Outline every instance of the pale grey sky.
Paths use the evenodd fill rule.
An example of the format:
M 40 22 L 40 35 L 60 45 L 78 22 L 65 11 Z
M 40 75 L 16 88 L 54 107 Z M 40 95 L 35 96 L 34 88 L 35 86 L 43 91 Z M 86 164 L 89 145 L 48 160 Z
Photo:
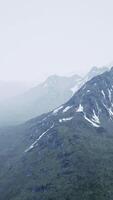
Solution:
M 39 80 L 51 74 L 61 74 L 75 71 L 75 73 L 84 74 L 93 66 L 101 66 L 113 61 L 113 0 L 38 0 L 5 0 L 0 2 L 0 79 L 5 80 Z

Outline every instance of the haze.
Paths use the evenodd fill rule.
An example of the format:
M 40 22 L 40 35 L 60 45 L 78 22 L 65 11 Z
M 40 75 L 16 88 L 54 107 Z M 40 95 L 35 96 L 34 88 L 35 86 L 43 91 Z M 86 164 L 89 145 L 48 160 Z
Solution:
M 0 1 L 0 80 L 24 80 L 28 81 L 37 80 L 35 81 L 41 80 L 52 74 L 66 74 L 73 72 L 83 75 L 93 66 L 102 66 L 109 63 L 113 60 L 113 11 L 112 13 L 113 4 L 112 0 L 104 1 L 106 0 L 99 0 L 92 1 L 88 0 L 84 1 L 82 0 L 78 1 L 74 0 L 66 1 L 68 0 L 59 0 L 55 1 L 51 0 L 44 0 L 40 1 L 34 0 L 21 0 L 19 1 L 11 0 Z

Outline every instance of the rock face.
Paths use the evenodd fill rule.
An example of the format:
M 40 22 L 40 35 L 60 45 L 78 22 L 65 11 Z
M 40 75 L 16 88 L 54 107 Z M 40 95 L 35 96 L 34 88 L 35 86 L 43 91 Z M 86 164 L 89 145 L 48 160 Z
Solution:
M 51 112 L 42 115 L 29 121 L 24 124 L 14 128 L 0 129 L 0 196 L 1 200 L 21 200 L 19 199 L 28 200 L 51 200 L 55 199 L 66 200 L 78 200 L 82 199 L 87 200 L 93 199 L 94 200 L 106 200 L 113 199 L 113 139 L 113 67 L 111 70 L 101 75 L 95 77 L 83 85 L 83 87 L 66 103 L 55 109 Z

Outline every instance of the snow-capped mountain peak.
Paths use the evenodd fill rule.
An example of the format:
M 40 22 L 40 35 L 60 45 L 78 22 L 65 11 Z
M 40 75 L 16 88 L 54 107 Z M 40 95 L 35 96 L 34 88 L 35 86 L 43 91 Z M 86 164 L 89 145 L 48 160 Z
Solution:
M 104 73 L 95 77 L 83 85 L 81 89 L 77 92 L 74 95 L 68 102 L 58 107 L 51 112 L 46 114 L 45 115 L 38 118 L 38 126 L 40 130 L 43 126 L 44 130 L 36 140 L 29 146 L 25 152 L 31 151 L 37 144 L 39 140 L 43 135 L 44 137 L 46 133 L 49 134 L 49 133 L 53 127 L 54 123 L 54 127 L 58 126 L 69 123 L 68 124 L 72 123 L 71 127 L 72 126 L 77 123 L 81 124 L 82 123 L 89 127 L 98 128 L 102 127 L 105 128 L 109 125 L 107 124 L 112 124 L 113 122 L 113 67 L 111 70 Z M 36 119 L 33 120 L 36 121 Z
M 109 70 L 109 68 L 105 67 L 97 68 L 99 67 L 92 67 L 88 74 L 80 80 L 78 82 L 72 89 L 71 87 L 71 92 L 72 90 L 73 94 L 79 90 L 86 82 L 90 80 L 94 77 L 103 73 L 104 73 L 104 72 Z

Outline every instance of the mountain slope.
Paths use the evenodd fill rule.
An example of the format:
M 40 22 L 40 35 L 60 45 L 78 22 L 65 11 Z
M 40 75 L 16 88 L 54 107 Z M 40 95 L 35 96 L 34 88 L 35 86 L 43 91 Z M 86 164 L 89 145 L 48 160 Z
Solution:
M 78 83 L 79 84 L 77 84 L 72 88 L 71 89 L 73 93 L 73 94 L 79 90 L 86 82 L 92 79 L 92 78 L 102 74 L 110 69 L 106 67 L 97 68 L 99 67 L 92 67 L 91 69 L 86 76 L 81 79 Z
M 80 76 L 75 75 L 71 77 L 62 77 L 54 75 L 50 77 L 45 81 L 45 82 L 33 88 L 24 94 L 9 100 L 10 101 L 5 102 L 0 105 L 1 109 L 0 118 L 0 125 L 6 124 L 11 125 L 9 124 L 19 123 L 41 114 L 45 112 L 47 112 L 53 109 L 63 103 L 67 101 L 72 95 L 72 93 L 70 89 L 74 85 L 80 80 Z
M 0 194 L 1 200 L 21 200 L 19 199 L 28 200 L 58 200 L 56 199 L 65 200 L 82 200 L 80 199 L 89 200 L 91 199 L 96 200 L 106 200 L 113 199 L 113 161 L 112 157 L 113 153 L 113 67 L 110 71 L 96 77 L 87 82 L 69 101 L 51 112 L 33 119 L 20 126 L 13 128 L 1 129 L 0 140 Z
M 70 77 L 62 77 L 55 75 L 51 76 L 43 83 L 34 88 L 33 88 L 24 94 L 15 98 L 14 98 L 9 101 L 2 103 L 0 107 L 1 110 L 0 115 L 0 125 L 6 124 L 11 125 L 9 124 L 19 123 L 40 115 L 40 114 L 48 112 L 70 99 L 75 92 L 82 87 L 82 85 L 93 77 L 107 70 L 107 68 L 97 68 L 95 67 L 91 69 L 91 71 L 83 78 L 82 78 L 76 75 L 74 75 Z

